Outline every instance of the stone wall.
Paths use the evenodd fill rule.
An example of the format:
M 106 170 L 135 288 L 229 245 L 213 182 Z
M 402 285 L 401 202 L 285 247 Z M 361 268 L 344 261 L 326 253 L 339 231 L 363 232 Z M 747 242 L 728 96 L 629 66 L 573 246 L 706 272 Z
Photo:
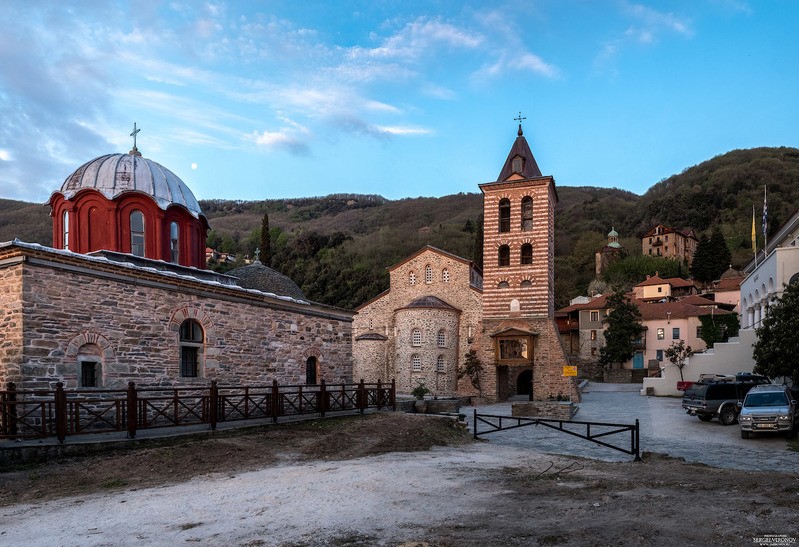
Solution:
M 424 384 L 435 395 L 450 395 L 455 392 L 457 383 L 458 315 L 454 310 L 446 309 L 406 308 L 397 311 L 396 318 L 396 360 L 394 369 L 396 376 L 396 389 L 402 393 L 410 393 L 418 384 Z M 421 343 L 417 347 L 412 340 L 412 332 L 417 329 L 421 332 Z M 439 347 L 437 342 L 439 331 L 444 332 L 445 342 L 444 347 Z M 421 362 L 421 370 L 413 370 L 412 362 L 415 355 Z M 443 356 L 444 364 L 443 371 L 437 368 L 438 356 Z
M 454 326 L 449 318 L 446 325 L 435 327 L 422 315 L 416 314 L 431 334 L 432 350 L 437 350 L 434 337 L 439 328 L 446 326 L 448 344 L 447 348 L 446 373 L 422 378 L 439 396 L 476 393 L 467 380 L 457 381 L 457 367 L 463 360 L 466 353 L 478 343 L 481 312 L 481 291 L 470 284 L 472 269 L 469 261 L 438 249 L 427 246 L 390 269 L 390 289 L 357 309 L 358 313 L 353 321 L 353 376 L 369 381 L 397 379 L 397 392 L 406 393 L 415 386 L 415 381 L 409 376 L 410 342 L 407 335 L 400 335 L 399 316 L 404 314 L 406 324 L 402 328 L 412 323 L 412 314 L 400 311 L 416 299 L 430 295 L 437 297 L 457 310 L 457 320 Z M 428 282 L 424 275 L 428 265 L 431 269 L 431 277 Z M 433 367 L 438 353 L 429 356 Z M 379 336 L 386 337 L 384 342 L 375 341 Z
M 8 382 L 20 382 L 19 368 L 22 362 L 23 330 L 22 297 L 23 277 L 23 263 L 19 263 L 5 268 L 0 268 L 0 389 L 5 389 Z
M 352 382 L 351 325 L 346 315 L 302 313 L 260 297 L 223 297 L 198 290 L 197 286 L 167 279 L 164 284 L 118 276 L 94 275 L 89 271 L 78 271 L 43 265 L 25 264 L 23 292 L 24 312 L 21 364 L 4 357 L 2 374 L 20 379 L 25 388 L 51 388 L 59 381 L 76 388 L 79 383 L 77 361 L 82 352 L 101 358 L 102 386 L 123 387 L 131 380 L 141 385 L 205 385 L 213 378 L 224 384 L 265 384 L 275 379 L 284 384 L 304 384 L 306 360 L 314 356 L 318 363 L 318 379 L 331 383 Z M 198 378 L 180 377 L 179 327 L 186 318 L 196 320 L 204 329 Z M 7 269 L 0 271 L 6 277 L 15 275 Z

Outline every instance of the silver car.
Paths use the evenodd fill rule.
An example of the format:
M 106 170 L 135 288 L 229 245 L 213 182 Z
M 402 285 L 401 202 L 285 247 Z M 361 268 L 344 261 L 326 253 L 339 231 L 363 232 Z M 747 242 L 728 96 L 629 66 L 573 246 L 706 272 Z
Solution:
M 751 433 L 783 433 L 789 438 L 796 436 L 799 417 L 799 408 L 790 390 L 785 386 L 772 384 L 755 386 L 747 394 L 742 403 L 738 418 L 742 439 L 748 439 Z

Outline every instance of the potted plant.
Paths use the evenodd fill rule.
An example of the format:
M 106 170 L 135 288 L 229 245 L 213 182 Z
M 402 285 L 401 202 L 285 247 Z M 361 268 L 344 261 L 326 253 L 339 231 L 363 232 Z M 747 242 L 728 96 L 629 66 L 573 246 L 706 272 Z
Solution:
M 424 398 L 430 391 L 430 390 L 423 381 L 417 381 L 417 386 L 412 390 L 411 394 L 417 399 L 414 405 L 416 412 L 421 413 L 425 413 L 427 409 L 427 403 Z

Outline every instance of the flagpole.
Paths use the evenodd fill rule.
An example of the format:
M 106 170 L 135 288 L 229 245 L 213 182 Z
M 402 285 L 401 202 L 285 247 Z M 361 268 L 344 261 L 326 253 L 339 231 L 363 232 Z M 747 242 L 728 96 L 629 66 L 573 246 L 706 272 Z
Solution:
M 767 228 L 768 224 L 767 215 L 767 185 L 764 185 L 764 196 L 763 215 L 762 226 L 764 238 L 764 260 L 767 253 Z
M 755 206 L 753 202 L 752 215 L 752 227 L 751 231 L 752 249 L 754 253 L 755 268 L 757 268 L 757 250 L 756 239 L 755 216 Z

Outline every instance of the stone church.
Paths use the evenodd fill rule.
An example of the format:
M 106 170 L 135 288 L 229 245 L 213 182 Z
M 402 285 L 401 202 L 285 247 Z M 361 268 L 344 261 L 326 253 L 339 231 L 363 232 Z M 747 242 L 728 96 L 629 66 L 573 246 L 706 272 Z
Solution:
M 353 323 L 354 376 L 374 382 L 377 378 L 396 378 L 398 392 L 409 392 L 421 382 L 438 396 L 475 395 L 476 391 L 466 377 L 458 380 L 457 371 L 468 351 L 475 350 L 485 368 L 480 381 L 483 396 L 491 400 L 500 400 L 519 393 L 538 400 L 561 396 L 578 402 L 579 394 L 572 378 L 564 375 L 568 362 L 560 341 L 554 318 L 554 206 L 558 199 L 553 176 L 543 176 L 525 138 L 520 123 L 517 136 L 496 181 L 478 185 L 483 193 L 484 233 L 484 262 L 482 273 L 467 260 L 428 246 L 391 268 L 389 290 L 359 307 Z
M 203 387 L 216 378 L 223 385 L 263 385 L 275 379 L 282 384 L 352 383 L 351 327 L 353 312 L 310 302 L 292 281 L 259 262 L 222 275 L 205 269 L 205 248 L 208 223 L 189 187 L 171 171 L 140 154 L 135 143 L 128 154 L 109 154 L 89 161 L 70 175 L 50 199 L 53 221 L 53 248 L 16 241 L 0 243 L 0 387 L 14 381 L 18 389 L 53 389 L 58 381 L 71 388 L 124 388 L 130 380 L 142 386 Z

